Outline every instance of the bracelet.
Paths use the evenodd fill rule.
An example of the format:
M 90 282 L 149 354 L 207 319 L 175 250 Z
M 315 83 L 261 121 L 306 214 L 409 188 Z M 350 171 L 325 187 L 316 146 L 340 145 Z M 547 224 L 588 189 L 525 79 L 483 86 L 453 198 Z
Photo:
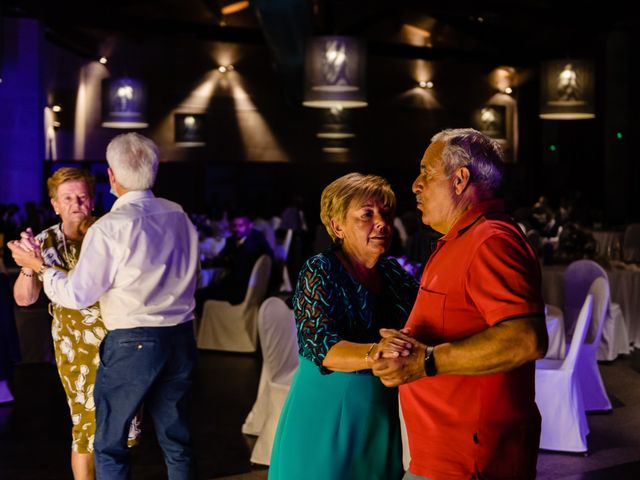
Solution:
M 34 273 L 29 274 L 25 272 L 23 268 L 21 268 L 20 273 L 25 276 L 30 278 L 34 276 Z
M 371 345 L 364 356 L 365 362 L 368 366 L 369 363 L 369 360 L 370 354 L 374 347 L 375 347 L 376 343 L 372 343 Z
M 436 364 L 435 366 L 434 346 L 427 346 L 425 351 L 424 364 L 424 368 L 426 376 L 435 376 L 437 373 Z

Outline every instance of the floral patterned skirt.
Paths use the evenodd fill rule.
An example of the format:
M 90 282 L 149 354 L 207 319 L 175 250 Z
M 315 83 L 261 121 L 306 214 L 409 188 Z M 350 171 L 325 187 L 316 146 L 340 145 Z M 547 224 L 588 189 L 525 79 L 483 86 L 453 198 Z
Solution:
M 53 304 L 52 336 L 54 341 L 55 356 L 59 374 L 65 391 L 71 414 L 72 426 L 72 451 L 79 453 L 92 453 L 95 430 L 95 406 L 93 396 L 93 392 L 99 360 L 99 346 L 106 333 L 104 325 L 97 312 L 97 308 L 84 309 L 80 311 L 64 308 Z

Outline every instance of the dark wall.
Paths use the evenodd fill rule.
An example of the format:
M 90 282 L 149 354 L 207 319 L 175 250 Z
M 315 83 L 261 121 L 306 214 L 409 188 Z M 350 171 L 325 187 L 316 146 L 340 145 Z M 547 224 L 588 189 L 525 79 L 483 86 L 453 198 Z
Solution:
M 163 161 L 156 191 L 182 203 L 189 210 L 214 210 L 234 205 L 277 213 L 290 193 L 302 194 L 309 209 L 315 209 L 323 187 L 338 176 L 353 170 L 383 174 L 391 181 L 399 197 L 399 211 L 414 207 L 410 186 L 430 137 L 442 128 L 470 126 L 472 114 L 496 93 L 487 78 L 496 65 L 457 61 L 424 62 L 370 54 L 367 73 L 368 108 L 349 111 L 343 124 L 355 137 L 340 144 L 350 149 L 345 153 L 326 153 L 322 148 L 331 145 L 315 136 L 327 121 L 325 112 L 291 104 L 269 50 L 263 45 L 225 44 L 193 39 L 119 37 L 109 45 L 109 63 L 97 77 L 127 75 L 139 77 L 147 82 L 149 128 L 140 131 L 159 143 Z M 638 46 L 637 35 L 602 39 L 600 50 L 593 52 L 598 68 L 598 115 L 596 120 L 561 122 L 541 121 L 538 117 L 538 85 L 536 78 L 538 65 L 523 65 L 520 69 L 528 72 L 514 93 L 518 106 L 518 149 L 507 169 L 506 197 L 510 208 L 532 204 L 541 193 L 557 203 L 562 196 L 581 193 L 597 217 L 608 223 L 620 223 L 638 216 L 633 200 L 638 192 L 638 166 L 627 143 L 613 142 L 611 133 L 623 126 L 629 143 L 638 131 L 637 98 L 628 87 L 638 75 L 638 60 L 630 53 Z M 99 123 L 99 91 L 85 92 L 83 101 L 94 117 L 80 121 L 77 115 L 80 75 L 91 75 L 86 60 L 55 45 L 45 43 L 42 55 L 42 84 L 48 101 L 63 103 L 62 125 L 58 131 L 60 160 L 103 160 L 106 143 L 120 131 L 101 127 Z M 175 145 L 173 115 L 178 112 L 202 113 L 207 117 L 206 146 L 190 148 Z M 416 88 L 416 71 L 425 68 L 436 87 L 428 91 Z M 225 76 L 214 71 L 222 63 L 233 63 L 235 71 Z M 214 85 L 204 94 L 193 96 L 199 85 Z

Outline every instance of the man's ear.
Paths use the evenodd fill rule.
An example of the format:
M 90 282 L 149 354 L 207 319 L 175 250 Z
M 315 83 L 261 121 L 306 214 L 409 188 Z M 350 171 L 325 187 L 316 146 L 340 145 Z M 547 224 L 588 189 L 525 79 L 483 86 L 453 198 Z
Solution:
M 470 180 L 470 170 L 466 167 L 461 167 L 456 170 L 453 176 L 453 184 L 456 195 L 461 195 L 465 190 L 469 184 Z

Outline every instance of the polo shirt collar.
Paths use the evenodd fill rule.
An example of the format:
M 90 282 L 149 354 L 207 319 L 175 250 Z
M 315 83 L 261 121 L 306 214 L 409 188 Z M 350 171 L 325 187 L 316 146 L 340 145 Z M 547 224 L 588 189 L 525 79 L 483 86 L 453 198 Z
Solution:
M 458 220 L 447 234 L 441 238 L 444 240 L 448 240 L 456 237 L 462 234 L 476 222 L 482 216 L 489 212 L 504 212 L 504 201 L 501 199 L 491 199 L 480 202 L 464 213 L 462 217 Z
M 130 191 L 117 198 L 117 199 L 112 206 L 111 211 L 117 210 L 127 204 L 132 203 L 139 199 L 150 198 L 154 197 L 154 196 L 151 190 L 147 189 L 147 190 L 134 191 Z

